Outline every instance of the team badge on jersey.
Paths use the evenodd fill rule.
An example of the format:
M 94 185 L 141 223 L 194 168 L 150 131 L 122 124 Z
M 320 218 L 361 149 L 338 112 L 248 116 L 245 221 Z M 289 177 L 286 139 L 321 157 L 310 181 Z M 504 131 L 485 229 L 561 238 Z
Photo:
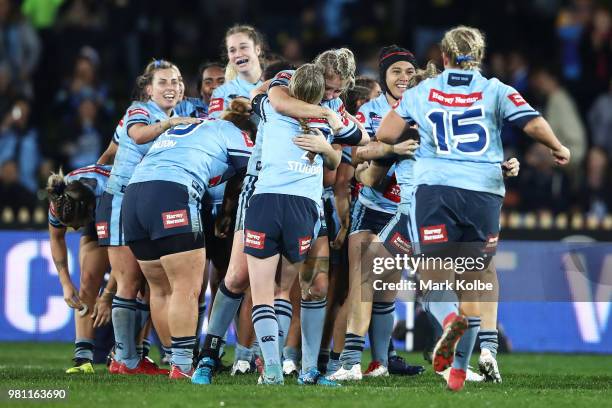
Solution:
M 188 216 L 186 210 L 179 210 L 175 211 L 166 212 L 162 213 L 162 218 L 164 229 L 174 228 L 189 225 L 189 221 Z
M 527 103 L 521 95 L 517 92 L 509 95 L 508 96 L 508 97 L 513 104 L 518 107 L 526 104 Z
M 266 233 L 258 232 L 250 230 L 244 230 L 245 238 L 244 246 L 252 248 L 257 249 L 264 249 L 265 243 L 265 239 Z
M 224 102 L 223 98 L 211 98 L 208 110 L 209 116 L 211 113 L 223 111 L 224 107 Z
M 446 227 L 443 223 L 439 225 L 433 226 L 421 227 L 420 229 L 421 243 L 426 244 L 439 243 L 448 242 L 448 237 Z

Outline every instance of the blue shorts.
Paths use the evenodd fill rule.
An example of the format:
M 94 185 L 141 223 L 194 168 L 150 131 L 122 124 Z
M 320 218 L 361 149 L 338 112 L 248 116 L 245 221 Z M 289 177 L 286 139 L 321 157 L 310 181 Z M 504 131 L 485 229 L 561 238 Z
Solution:
M 291 195 L 267 193 L 253 195 L 249 202 L 249 210 L 245 216 L 244 239 L 244 253 L 263 259 L 268 258 L 279 253 L 284 256 L 292 263 L 303 261 L 310 249 L 313 238 L 317 236 L 320 222 L 319 208 L 315 202 L 308 198 Z
M 329 237 L 329 232 L 326 219 L 326 214 L 323 207 L 324 203 L 322 199 L 321 205 L 319 208 L 319 219 L 320 227 L 318 231 L 318 233 L 316 237 L 317 239 L 323 237 Z
M 364 205 L 361 201 L 357 200 L 352 210 L 351 217 L 351 225 L 349 235 L 352 234 L 367 231 L 377 235 L 393 217 L 393 214 L 372 209 Z
M 146 239 L 151 240 L 187 233 L 202 234 L 202 225 L 200 220 L 199 201 L 199 196 L 196 191 L 189 191 L 187 187 L 181 184 L 167 181 L 149 181 L 128 185 L 124 196 L 121 213 L 125 235 L 125 242 L 132 242 Z
M 396 213 L 381 230 L 378 234 L 379 239 L 382 241 L 384 246 L 390 254 L 395 255 L 400 254 L 413 255 L 413 248 L 412 241 L 410 237 L 410 218 L 408 205 L 400 204 Z
M 124 238 L 124 233 L 122 224 L 121 207 L 124 195 L 122 194 L 112 194 L 105 191 L 102 195 L 96 211 L 96 223 L 95 223 L 98 240 L 100 246 L 121 246 L 125 245 Z
M 473 191 L 454 187 L 437 185 L 420 185 L 416 190 L 412 216 L 412 238 L 419 241 L 420 253 L 431 253 L 449 247 L 447 243 L 473 243 L 477 245 L 469 245 L 472 249 L 476 249 L 479 254 L 495 255 L 500 228 L 500 215 L 503 197 L 489 193 Z
M 239 231 L 244 229 L 244 222 L 249 202 L 255 190 L 255 184 L 258 178 L 257 176 L 249 175 L 247 174 L 244 179 L 242 189 L 240 195 L 239 194 L 238 207 L 236 213 L 236 218 L 234 231 Z

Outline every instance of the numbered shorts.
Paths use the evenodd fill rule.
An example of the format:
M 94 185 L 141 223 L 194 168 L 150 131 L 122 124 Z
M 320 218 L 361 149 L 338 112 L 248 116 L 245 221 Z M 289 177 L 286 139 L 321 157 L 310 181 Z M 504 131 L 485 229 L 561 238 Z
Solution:
M 244 253 L 263 259 L 279 254 L 283 255 L 292 263 L 303 261 L 309 251 L 313 238 L 317 236 L 320 225 L 319 206 L 311 199 L 299 196 L 269 193 L 256 194 L 251 198 L 245 220 L 244 237 Z
M 419 241 L 419 251 L 425 254 L 449 250 L 455 254 L 459 248 L 462 252 L 461 256 L 479 256 L 484 255 L 489 259 L 496 251 L 500 227 L 499 221 L 503 197 L 489 193 L 473 191 L 454 187 L 435 185 L 419 185 L 416 191 L 412 217 L 412 235 L 414 239 Z M 451 246 L 449 243 L 471 243 Z
M 360 232 L 366 231 L 377 235 L 393 217 L 393 214 L 372 209 L 364 205 L 361 201 L 357 200 L 352 210 L 351 217 L 351 223 L 349 235 Z
M 182 184 L 164 181 L 150 181 L 128 185 L 124 197 L 121 211 L 125 235 L 125 242 L 129 244 L 137 258 L 141 260 L 159 259 L 161 256 L 204 247 L 204 241 L 199 208 L 199 196 L 196 191 L 192 191 Z M 132 244 L 137 242 L 136 251 Z M 147 248 L 147 243 L 152 248 Z M 169 240 L 174 237 L 178 239 Z
M 96 211 L 96 220 L 95 224 L 98 240 L 100 246 L 120 246 L 125 245 L 121 213 L 121 208 L 124 194 L 112 194 L 105 191 L 100 198 L 100 202 Z
M 250 175 L 246 175 L 243 182 L 243 186 L 240 195 L 239 194 L 238 206 L 236 214 L 236 219 L 234 231 L 239 231 L 244 229 L 244 221 L 249 202 L 255 190 L 255 184 L 258 178 L 257 176 Z
M 410 206 L 406 204 L 400 204 L 395 215 L 392 216 L 388 222 L 381 230 L 378 234 L 379 239 L 382 241 L 384 246 L 391 255 L 412 255 L 414 251 L 410 234 Z

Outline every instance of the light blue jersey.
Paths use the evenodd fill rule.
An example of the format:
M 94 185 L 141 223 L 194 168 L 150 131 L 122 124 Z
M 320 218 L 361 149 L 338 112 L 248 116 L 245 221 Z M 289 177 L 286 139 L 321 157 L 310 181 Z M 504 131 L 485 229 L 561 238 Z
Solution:
M 391 166 L 385 177 L 383 185 L 388 187 L 384 191 L 380 191 L 374 188 L 366 186 L 360 189 L 358 199 L 362 204 L 371 209 L 387 213 L 396 213 L 399 201 L 408 202 L 411 196 L 411 192 L 414 184 L 412 174 L 414 160 L 408 159 L 403 159 Z M 392 109 L 384 93 L 376 98 L 369 101 L 361 106 L 356 116 L 357 120 L 361 122 L 372 139 L 374 139 L 383 117 Z M 396 167 L 401 167 L 401 172 L 396 172 Z
M 196 191 L 198 196 L 193 198 L 200 200 L 203 196 L 205 191 L 221 183 L 231 170 L 238 171 L 246 168 L 247 162 L 254 145 L 247 133 L 240 130 L 230 122 L 222 120 L 206 120 L 201 123 L 197 124 L 175 126 L 158 137 L 134 172 L 130 184 L 149 181 L 160 180 L 178 183 L 184 185 L 191 191 Z
M 96 208 L 108 182 L 111 170 L 111 165 L 91 165 L 73 171 L 67 174 L 64 178 L 66 185 L 74 181 L 78 181 L 90 189 L 96 197 Z M 63 227 L 56 215 L 52 204 L 50 204 L 48 215 L 48 221 L 50 225 L 59 228 Z
M 495 78 L 486 79 L 478 71 L 472 70 L 447 69 L 437 77 L 425 80 L 415 87 L 406 91 L 395 110 L 401 117 L 409 117 L 417 123 L 421 141 L 415 156 L 414 177 L 419 185 L 442 185 L 504 196 L 505 190 L 501 166 L 503 159 L 503 152 L 500 134 L 505 121 L 520 127 L 539 115 L 522 97 L 516 90 Z
M 258 131 L 254 149 L 248 165 L 247 171 L 247 175 L 258 176 L 261 168 L 261 163 L 263 140 L 263 124 L 260 122 L 258 126 Z M 291 78 L 295 70 L 284 70 L 277 73 L 271 82 L 269 88 L 276 86 L 284 86 L 288 87 Z M 339 97 L 334 99 L 322 101 L 320 105 L 325 106 L 335 111 L 341 115 L 344 111 L 344 106 L 342 101 Z M 252 104 L 258 104 L 262 100 L 263 94 L 253 99 Z M 257 112 L 257 107 L 253 110 Z
M 303 133 L 302 127 L 297 119 L 281 115 L 272 108 L 268 98 L 265 96 L 259 107 L 263 125 L 262 131 L 263 137 L 261 169 L 254 194 L 271 193 L 300 196 L 312 199 L 318 205 L 321 199 L 323 191 L 323 158 L 318 153 L 313 160 L 308 157 L 308 153 L 294 144 L 293 139 L 296 135 Z M 327 121 L 320 119 L 310 119 L 306 120 L 308 127 L 320 129 L 330 142 L 356 145 L 361 139 L 361 133 L 356 125 L 352 122 L 348 122 L 345 127 L 336 135 L 332 136 Z
M 185 97 L 174 109 L 174 115 L 181 117 L 192 117 L 199 118 L 203 119 L 208 117 L 208 105 L 202 99 L 193 97 Z
M 232 100 L 238 97 L 243 97 L 250 101 L 250 91 L 262 84 L 261 80 L 255 83 L 250 83 L 239 76 L 217 88 L 213 91 L 208 110 L 208 115 L 213 118 L 218 118 L 224 110 L 228 108 Z
M 135 168 L 142 159 L 152 145 L 153 141 L 143 144 L 138 144 L 128 135 L 128 131 L 131 126 L 138 123 L 149 125 L 169 118 L 163 110 L 153 101 L 145 102 L 135 102 L 127 109 L 126 113 L 116 129 L 114 138 L 118 143 L 119 146 L 115 158 L 114 163 L 107 187 L 107 191 L 112 194 L 122 194 L 127 186 Z

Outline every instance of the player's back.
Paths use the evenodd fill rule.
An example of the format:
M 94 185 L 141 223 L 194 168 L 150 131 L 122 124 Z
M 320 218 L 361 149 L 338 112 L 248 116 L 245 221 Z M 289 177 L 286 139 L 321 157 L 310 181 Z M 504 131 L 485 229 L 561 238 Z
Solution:
M 176 126 L 158 137 L 136 169 L 130 183 L 158 180 L 175 182 L 188 186 L 193 186 L 202 194 L 205 189 L 219 183 L 223 175 L 228 169 L 230 165 L 229 156 L 243 156 L 248 159 L 252 145 L 247 136 L 231 123 L 223 120 L 205 120 L 199 124 L 183 125 Z
M 404 117 L 410 117 L 418 124 L 421 144 L 415 155 L 414 177 L 418 184 L 445 185 L 472 190 L 504 195 L 503 177 L 500 164 L 503 160 L 503 150 L 500 135 L 504 121 L 522 121 L 538 115 L 522 98 L 515 90 L 496 79 L 486 79 L 477 71 L 471 70 L 448 69 L 436 77 L 426 80 L 406 92 L 395 112 Z

